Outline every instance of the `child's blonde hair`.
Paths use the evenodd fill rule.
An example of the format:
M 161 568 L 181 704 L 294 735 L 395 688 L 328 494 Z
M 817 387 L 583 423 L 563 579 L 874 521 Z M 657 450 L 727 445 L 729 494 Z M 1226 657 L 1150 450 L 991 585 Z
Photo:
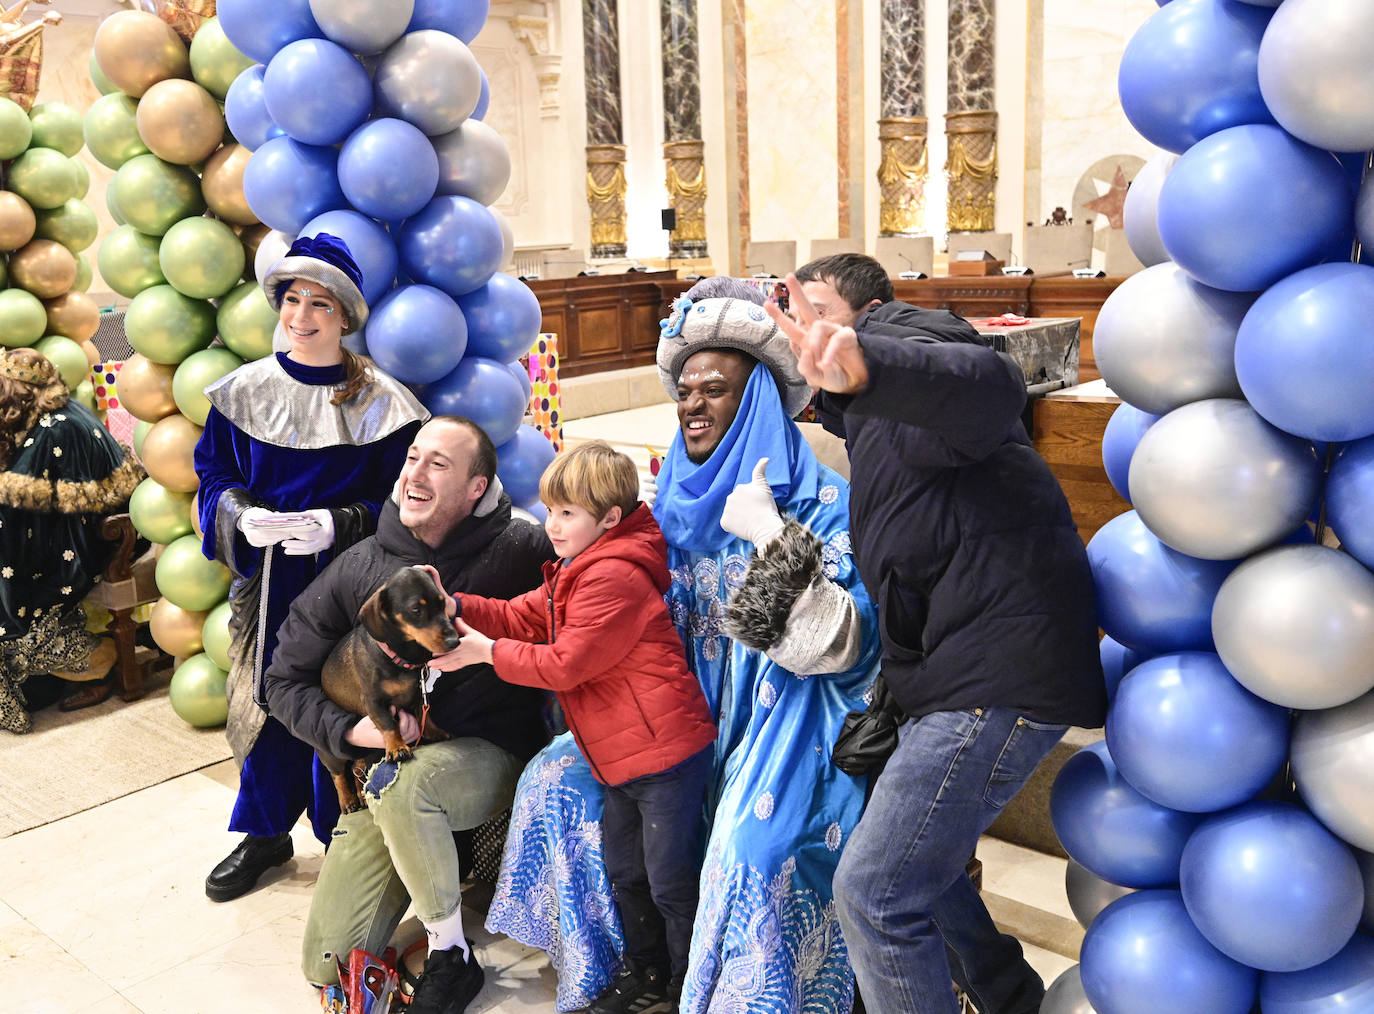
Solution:
M 577 446 L 558 456 L 542 475 L 540 482 L 540 499 L 545 504 L 573 504 L 586 510 L 600 520 L 615 506 L 621 507 L 622 517 L 628 516 L 636 507 L 639 497 L 639 480 L 637 467 L 629 457 L 615 450 L 605 441 L 595 440 Z

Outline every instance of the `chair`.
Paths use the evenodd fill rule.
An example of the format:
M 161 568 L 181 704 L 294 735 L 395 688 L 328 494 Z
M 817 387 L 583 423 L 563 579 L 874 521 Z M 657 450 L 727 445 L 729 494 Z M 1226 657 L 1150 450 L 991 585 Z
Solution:
M 570 249 L 546 251 L 543 256 L 543 269 L 540 277 L 547 279 L 554 279 L 575 277 L 588 266 L 584 251 L 579 248 L 568 248 Z
M 782 278 L 797 267 L 796 250 L 797 245 L 795 241 L 769 241 L 767 242 L 749 242 L 747 249 L 745 269 L 743 273 L 746 277 L 758 274 L 770 274 Z
M 1073 270 L 1090 266 L 1093 248 L 1093 225 L 1086 223 L 1076 223 L 1059 226 L 1026 226 L 1023 240 L 1023 263 L 1039 275 L 1045 276 L 1070 274 Z
M 1011 263 L 1012 237 L 1010 233 L 988 232 L 953 232 L 948 235 L 948 254 L 951 261 L 955 260 L 958 252 L 964 250 L 985 250 L 1005 265 Z
M 137 625 L 131 617 L 136 607 L 156 601 L 159 596 L 155 581 L 156 549 L 139 539 L 128 513 L 108 515 L 102 523 L 101 536 L 117 546 L 99 581 L 84 600 L 108 610 L 113 616 L 109 632 L 119 652 L 113 672 L 120 697 L 126 701 L 136 700 L 143 695 L 145 678 L 163 656 L 157 651 L 137 646 L 135 640 Z M 135 557 L 141 546 L 145 550 Z
M 824 239 L 813 239 L 810 244 L 809 261 L 842 253 L 863 253 L 863 245 L 861 240 L 852 238 L 828 238 Z
M 930 277 L 934 271 L 934 241 L 932 236 L 879 236 L 875 245 L 875 257 L 882 265 L 890 277 L 897 277 L 904 272 L 918 272 Z

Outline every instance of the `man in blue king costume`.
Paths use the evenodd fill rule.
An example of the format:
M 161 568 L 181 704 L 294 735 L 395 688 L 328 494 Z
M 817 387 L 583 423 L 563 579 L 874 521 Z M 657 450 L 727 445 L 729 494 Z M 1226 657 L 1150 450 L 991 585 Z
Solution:
M 264 711 L 261 681 L 292 601 L 337 554 L 374 531 L 379 509 L 427 412 L 407 389 L 341 344 L 342 336 L 360 330 L 368 315 L 359 268 L 342 240 L 322 234 L 298 239 L 262 282 L 269 302 L 278 310 L 289 349 L 245 365 L 205 390 L 212 406 L 195 453 L 204 554 L 232 570 L 228 739 L 240 768 L 240 787 L 228 828 L 247 836 L 208 876 L 205 889 L 211 900 L 228 901 L 249 891 L 267 869 L 288 861 L 294 852 L 288 830 L 308 810 L 316 837 L 326 842 L 338 815 L 337 796 L 328 775 L 307 745 Z

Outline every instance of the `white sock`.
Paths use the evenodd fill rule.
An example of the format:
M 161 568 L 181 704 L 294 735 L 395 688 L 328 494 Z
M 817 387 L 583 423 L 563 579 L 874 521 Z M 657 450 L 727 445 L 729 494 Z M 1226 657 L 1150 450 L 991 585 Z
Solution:
M 451 915 L 435 922 L 424 924 L 431 952 L 445 950 L 455 947 L 459 948 L 465 960 L 470 953 L 464 936 L 461 906 L 458 906 Z

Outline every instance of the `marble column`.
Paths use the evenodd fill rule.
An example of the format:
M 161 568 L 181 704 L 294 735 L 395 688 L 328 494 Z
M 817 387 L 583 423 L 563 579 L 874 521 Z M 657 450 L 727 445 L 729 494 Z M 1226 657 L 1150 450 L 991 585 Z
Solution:
M 670 234 L 669 258 L 694 259 L 707 257 L 705 209 L 707 191 L 704 164 L 704 143 L 701 137 L 701 94 L 698 53 L 697 0 L 660 0 L 665 129 L 666 182 L 670 204 L 676 214 L 675 228 Z
M 591 258 L 624 257 L 626 253 L 625 164 L 620 96 L 618 29 L 616 0 L 582 0 L 587 126 L 587 191 L 591 214 Z
M 881 194 L 879 235 L 916 235 L 924 230 L 925 191 L 928 175 L 927 146 L 928 130 L 924 104 L 924 0 L 881 0 L 881 117 L 878 122 L 881 156 L 878 172 Z
M 994 227 L 997 169 L 994 67 L 995 0 L 951 0 L 949 8 L 948 110 L 946 114 L 948 202 L 947 226 L 949 231 L 991 231 Z

